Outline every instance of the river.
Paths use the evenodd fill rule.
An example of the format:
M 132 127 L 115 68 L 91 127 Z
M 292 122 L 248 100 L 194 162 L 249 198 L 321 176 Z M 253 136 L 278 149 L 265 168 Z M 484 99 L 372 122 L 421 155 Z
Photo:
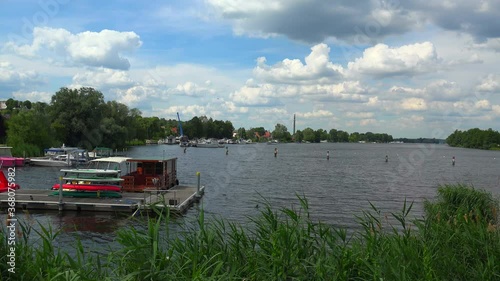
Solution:
M 365 144 L 321 143 L 316 144 L 282 144 L 272 145 L 262 144 L 228 145 L 228 156 L 222 148 L 187 148 L 186 152 L 178 146 L 158 145 L 135 147 L 129 149 L 128 156 L 137 158 L 148 157 L 178 158 L 177 174 L 181 184 L 196 184 L 196 172 L 201 172 L 201 182 L 206 187 L 204 197 L 200 203 L 189 210 L 185 216 L 176 221 L 181 222 L 196 218 L 199 208 L 203 207 L 207 215 L 244 223 L 248 221 L 247 217 L 257 214 L 266 200 L 274 207 L 299 207 L 297 196 L 305 196 L 309 203 L 312 217 L 332 225 L 353 228 L 357 226 L 355 216 L 370 208 L 369 201 L 379 208 L 384 213 L 399 211 L 405 200 L 414 202 L 412 216 L 422 216 L 422 201 L 435 197 L 438 184 L 465 183 L 491 192 L 498 196 L 500 192 L 500 151 L 453 148 L 446 145 L 398 144 Z M 63 230 L 61 235 L 62 243 L 71 243 L 77 235 L 85 244 L 109 242 L 114 240 L 116 230 L 131 223 L 128 219 L 105 213 L 67 213 L 61 216 L 56 213 L 31 212 L 24 218 L 35 224 L 39 222 L 43 225 Z M 61 173 L 58 168 L 30 167 L 16 168 L 16 181 L 24 189 L 49 189 Z M 278 148 L 278 155 L 274 158 L 274 148 Z M 452 157 L 456 158 L 456 164 L 452 166 Z M 331 156 L 327 160 L 327 150 Z

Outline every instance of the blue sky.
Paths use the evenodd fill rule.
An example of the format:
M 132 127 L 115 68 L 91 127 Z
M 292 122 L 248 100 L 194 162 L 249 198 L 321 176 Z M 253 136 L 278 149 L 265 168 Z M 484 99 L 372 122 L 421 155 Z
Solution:
M 61 87 L 93 87 L 101 91 L 107 100 L 115 100 L 141 110 L 143 115 L 174 119 L 178 111 L 184 120 L 203 115 L 232 122 L 235 127 L 265 127 L 271 131 L 278 122 L 292 130 L 293 115 L 297 114 L 297 128 L 338 129 L 350 132 L 385 132 L 397 137 L 429 137 L 444 138 L 456 129 L 489 128 L 500 130 L 500 23 L 500 3 L 496 0 L 471 1 L 462 0 L 431 3 L 427 1 L 369 0 L 352 1 L 254 0 L 122 1 L 82 1 L 60 0 L 20 1 L 2 0 L 0 7 L 0 98 L 49 102 L 52 95 Z

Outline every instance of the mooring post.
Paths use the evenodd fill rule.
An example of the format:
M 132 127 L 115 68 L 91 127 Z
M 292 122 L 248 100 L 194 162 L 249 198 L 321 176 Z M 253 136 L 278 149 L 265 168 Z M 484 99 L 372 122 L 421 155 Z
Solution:
M 197 191 L 196 196 L 200 196 L 200 177 L 201 173 L 199 172 L 196 173 L 197 177 Z
M 59 178 L 60 182 L 59 193 L 59 201 L 58 206 L 59 212 L 62 212 L 63 208 L 63 178 L 61 175 Z

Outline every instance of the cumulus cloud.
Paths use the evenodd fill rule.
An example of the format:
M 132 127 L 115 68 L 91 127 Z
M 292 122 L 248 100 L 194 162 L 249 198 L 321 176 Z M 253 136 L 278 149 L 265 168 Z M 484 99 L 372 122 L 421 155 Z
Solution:
M 16 68 L 15 66 L 8 62 L 0 62 L 0 89 L 7 91 L 11 91 L 16 90 L 22 88 L 30 87 L 41 83 L 41 78 L 37 72 L 32 70 L 24 70 Z
M 384 44 L 378 44 L 365 50 L 362 57 L 348 63 L 348 68 L 352 75 L 363 74 L 372 75 L 376 77 L 380 77 L 404 75 L 408 76 L 435 71 L 436 67 L 439 62 L 436 51 L 432 43 L 428 42 L 424 42 L 392 48 Z
M 187 120 L 195 116 L 202 116 L 207 115 L 207 111 L 205 106 L 195 105 L 190 105 L 186 106 L 172 106 L 165 109 L 161 110 L 162 113 L 169 116 L 175 116 L 178 111 L 186 120 Z
M 473 1 L 469 0 L 445 1 L 375 1 L 367 0 L 334 2 L 317 0 L 304 1 L 296 0 L 237 0 L 205 0 L 218 16 L 232 25 L 234 34 L 265 37 L 282 35 L 292 39 L 312 43 L 321 42 L 328 38 L 333 38 L 365 44 L 371 41 L 378 41 L 382 38 L 389 35 L 397 35 L 417 30 L 425 25 L 433 25 L 445 30 L 455 31 L 470 34 L 479 40 L 500 37 L 500 31 L 497 27 L 500 14 L 500 3 L 496 0 Z
M 292 84 L 301 83 L 324 83 L 339 79 L 342 75 L 343 70 L 342 66 L 334 64 L 330 61 L 329 55 L 330 49 L 326 44 L 319 44 L 311 47 L 311 52 L 305 59 L 305 65 L 298 59 L 286 59 L 272 66 L 267 65 L 264 57 L 258 58 L 256 67 L 254 70 L 255 77 L 266 82 L 279 83 L 288 83 Z
M 493 93 L 494 92 L 500 92 L 500 75 L 498 74 L 490 74 L 483 78 L 480 82 L 476 87 L 476 90 L 479 92 Z
M 362 119 L 364 120 L 360 120 L 360 122 L 359 122 L 361 126 L 370 126 L 375 125 L 377 124 L 377 120 L 375 119 Z
M 309 119 L 314 118 L 312 119 L 321 118 L 325 118 L 332 117 L 335 115 L 331 112 L 326 110 L 314 110 L 316 111 L 301 113 L 297 113 L 297 116 L 302 118 Z
M 500 116 L 500 105 L 493 105 L 492 107 L 492 111 L 497 115 Z
M 50 103 L 53 93 L 35 91 L 27 92 L 17 91 L 12 93 L 15 100 L 28 100 L 32 102 L 41 102 Z
M 372 112 L 346 112 L 345 116 L 349 118 L 364 119 L 368 119 L 373 117 L 374 115 L 374 113 Z
M 487 0 L 477 1 L 465 0 L 443 1 L 431 1 L 417 0 L 415 1 L 401 1 L 401 5 L 410 10 L 415 11 L 425 16 L 428 21 L 444 29 L 466 33 L 470 34 L 479 40 L 490 38 L 500 37 L 500 31 L 497 27 L 500 16 L 500 2 L 496 0 Z
M 202 96 L 207 94 L 211 95 L 215 94 L 215 90 L 210 88 L 201 86 L 193 82 L 188 81 L 183 84 L 178 84 L 175 88 L 171 89 L 169 89 L 169 93 L 182 95 L 191 96 Z M 205 84 L 210 85 L 210 82 Z
M 13 42 L 7 42 L 5 48 L 23 56 L 31 57 L 48 55 L 50 59 L 57 61 L 62 60 L 66 64 L 72 64 L 126 70 L 130 68 L 130 61 L 122 55 L 125 53 L 131 52 L 139 48 L 142 44 L 138 35 L 133 32 L 122 32 L 111 30 L 103 30 L 99 32 L 95 32 L 87 31 L 75 34 L 61 28 L 35 27 L 33 30 L 33 40 L 31 45 L 18 45 Z
M 114 88 L 128 88 L 136 84 L 130 77 L 128 72 L 124 71 L 104 68 L 100 68 L 90 71 L 88 71 L 74 75 L 72 81 L 73 85 L 70 87 L 92 87 L 101 89 Z
M 150 97 L 152 93 L 155 93 L 150 88 L 138 85 L 139 86 L 134 86 L 127 89 L 123 89 L 117 90 L 116 97 L 117 95 L 117 101 L 127 105 L 131 107 L 137 107 L 137 104 L 145 100 Z
M 236 1 L 230 0 L 207 0 L 208 4 L 215 10 L 219 17 L 230 22 L 236 34 L 264 37 L 282 35 L 286 36 L 292 39 L 313 43 L 321 42 L 330 37 L 340 39 L 353 40 L 360 37 L 367 38 L 379 38 L 391 34 L 401 34 L 410 30 L 419 23 L 418 15 L 412 11 L 403 9 L 400 5 L 388 2 L 373 1 L 369 0 L 333 2 L 317 0 L 306 1 L 296 0 L 252 0 L 246 1 L 240 0 Z
M 248 106 L 254 106 L 258 105 L 263 106 L 269 105 L 271 100 L 267 97 L 272 96 L 273 91 L 273 87 L 270 85 L 265 85 L 261 87 L 254 87 L 244 86 L 235 92 L 230 94 L 232 101 L 239 105 Z
M 400 104 L 400 106 L 403 110 L 414 111 L 419 111 L 426 110 L 427 108 L 427 104 L 425 100 L 421 98 L 406 98 L 408 99 L 403 99 Z

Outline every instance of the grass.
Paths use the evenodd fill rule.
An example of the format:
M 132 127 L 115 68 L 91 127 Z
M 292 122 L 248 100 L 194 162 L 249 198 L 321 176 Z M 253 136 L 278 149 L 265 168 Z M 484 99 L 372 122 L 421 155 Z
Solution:
M 186 224 L 181 232 L 169 233 L 169 213 L 148 219 L 147 226 L 142 229 L 129 227 L 118 231 L 117 240 L 121 245 L 118 251 L 111 252 L 105 256 L 87 254 L 79 240 L 75 244 L 75 254 L 70 256 L 57 247 L 55 242 L 58 232 L 40 225 L 37 235 L 41 239 L 33 241 L 29 239 L 31 228 L 24 224 L 16 250 L 18 274 L 8 275 L 5 254 L 0 257 L 1 280 L 276 280 L 500 280 L 500 231 L 498 227 L 498 201 L 487 192 L 462 185 L 447 185 L 439 187 L 436 200 L 424 202 L 425 216 L 419 219 L 409 219 L 412 204 L 405 201 L 400 211 L 391 214 L 392 218 L 385 217 L 374 205 L 357 218 L 362 230 L 350 236 L 343 228 L 334 228 L 311 219 L 307 199 L 298 197 L 301 206 L 297 209 L 286 208 L 274 209 L 269 202 L 262 208 L 259 215 L 248 219 L 252 222 L 246 227 L 221 219 L 206 220 L 202 210 L 195 224 Z M 2 240 L 0 247 L 1 253 L 6 252 L 6 240 Z M 397 221 L 398 225 L 391 225 L 388 221 Z

